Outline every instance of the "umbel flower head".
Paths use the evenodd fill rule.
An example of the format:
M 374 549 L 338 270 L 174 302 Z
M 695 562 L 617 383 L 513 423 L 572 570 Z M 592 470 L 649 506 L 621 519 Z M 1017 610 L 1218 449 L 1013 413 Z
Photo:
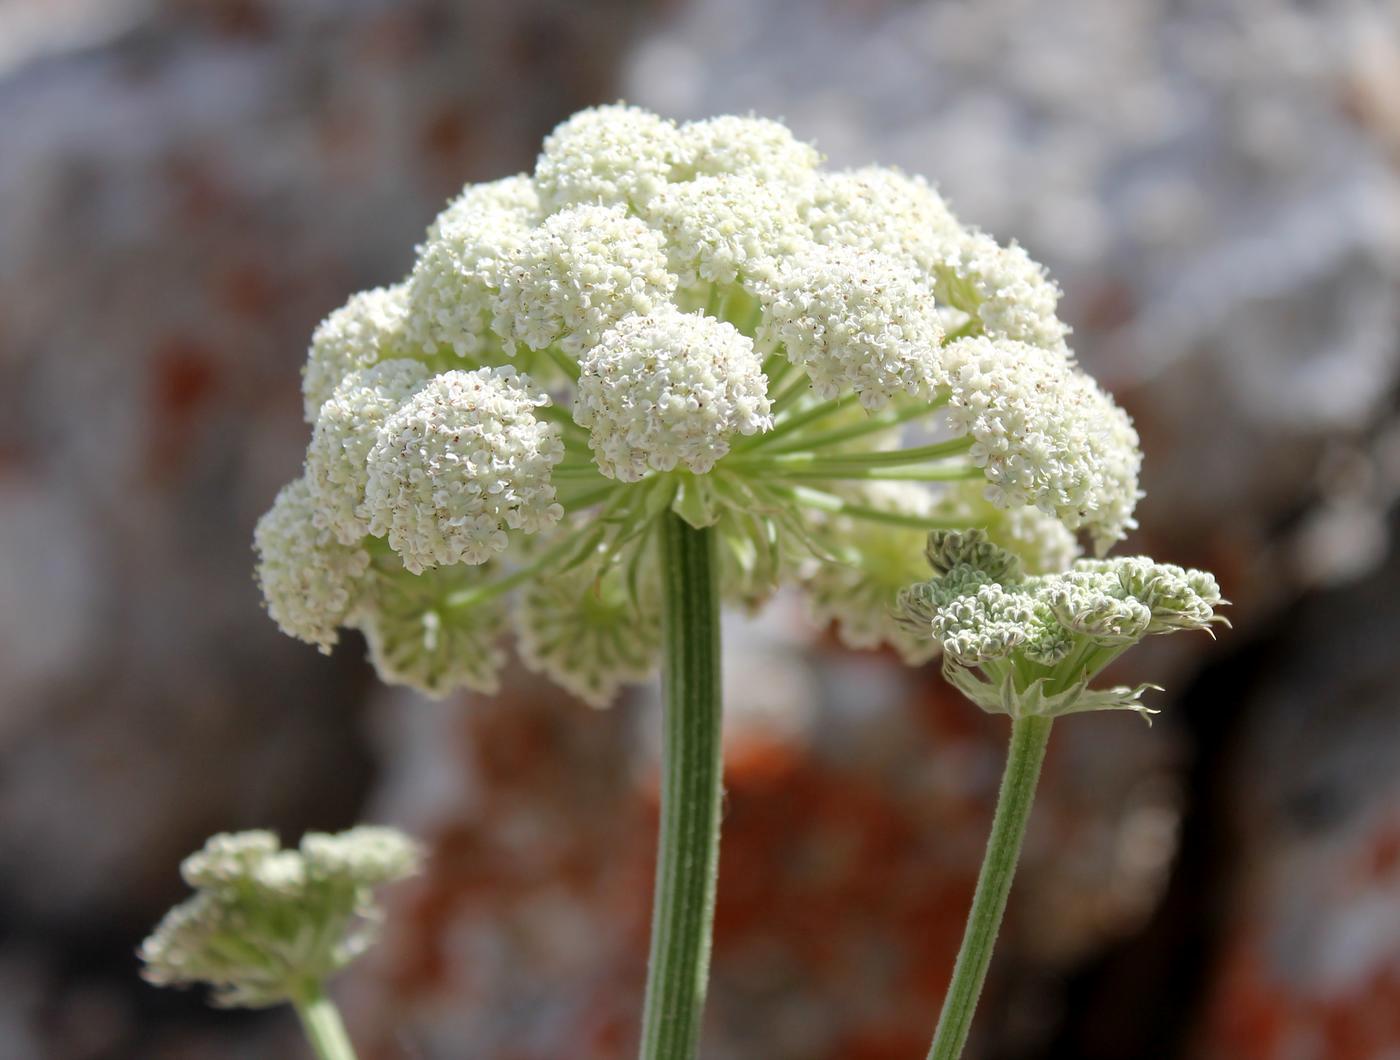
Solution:
M 144 977 L 153 984 L 183 986 L 204 982 L 213 988 L 212 1001 L 222 1007 L 263 1007 L 293 1000 L 310 987 L 319 985 L 366 950 L 373 943 L 380 913 L 373 900 L 374 887 L 407 877 L 418 870 L 422 854 L 416 842 L 391 828 L 363 826 L 338 834 L 307 833 L 298 849 L 281 850 L 277 837 L 266 830 L 216 835 L 183 862 L 180 873 L 197 894 L 169 912 L 140 948 Z
M 1158 563 L 1142 556 L 1076 561 L 1068 571 L 1027 576 L 1018 557 L 990 540 L 984 531 L 935 531 L 929 535 L 926 556 L 935 576 L 905 589 L 899 596 L 898 615 L 906 629 L 937 644 L 942 649 L 944 674 L 952 684 L 985 710 L 1019 717 L 1126 708 L 1150 716 L 1140 697 L 1154 685 L 1090 689 L 1091 680 L 1123 652 L 1147 636 L 1186 630 L 1209 630 L 1214 623 L 1227 621 L 1214 610 L 1224 604 L 1214 577 L 1207 572 Z
M 534 172 L 467 188 L 432 224 L 403 282 L 356 295 L 315 330 L 304 376 L 305 411 L 313 430 L 304 474 L 280 495 L 256 532 L 260 581 L 271 615 L 285 631 L 329 651 L 343 626 L 364 630 L 381 676 L 440 696 L 457 688 L 494 689 L 507 627 L 513 625 L 527 662 L 595 703 L 654 666 L 658 640 L 618 632 L 652 628 L 657 518 L 670 509 L 720 539 L 725 598 L 754 607 L 785 580 L 807 592 L 813 613 L 854 646 L 892 645 L 913 662 L 937 649 L 892 620 L 896 592 L 917 577 L 918 546 L 930 528 L 982 528 L 1038 571 L 1072 560 L 1083 535 L 1100 554 L 1132 528 L 1141 453 L 1130 420 L 1077 365 L 1056 312 L 1058 290 L 1026 252 L 961 224 L 928 182 L 889 168 L 827 171 L 818 152 L 775 121 L 736 116 L 679 124 L 622 104 L 581 112 L 548 136 Z

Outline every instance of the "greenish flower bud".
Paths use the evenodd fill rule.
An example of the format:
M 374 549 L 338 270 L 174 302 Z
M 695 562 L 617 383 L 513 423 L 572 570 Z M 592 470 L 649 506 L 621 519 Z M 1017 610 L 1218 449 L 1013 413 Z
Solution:
M 1114 709 L 1151 713 L 1140 700 L 1150 687 L 1090 689 L 1090 681 L 1116 657 L 1146 636 L 1188 629 L 1206 629 L 1223 619 L 1214 610 L 1223 603 L 1212 575 L 1135 557 L 1077 561 L 1067 572 L 1026 577 L 1015 556 L 989 541 L 985 532 L 944 532 L 931 533 L 926 552 L 935 577 L 905 589 L 899 597 L 900 618 L 907 627 L 922 629 L 943 647 L 945 677 L 982 708 L 1019 717 Z
M 182 876 L 198 893 L 169 912 L 140 948 L 144 978 L 155 985 L 182 986 L 203 982 L 213 988 L 212 1001 L 222 1007 L 262 1007 L 292 1001 L 351 962 L 372 944 L 381 914 L 373 899 L 373 887 L 410 876 L 419 869 L 422 855 L 418 843 L 391 828 L 363 826 L 336 835 L 308 833 L 297 850 L 281 850 L 276 836 L 266 830 L 216 835 L 182 864 Z

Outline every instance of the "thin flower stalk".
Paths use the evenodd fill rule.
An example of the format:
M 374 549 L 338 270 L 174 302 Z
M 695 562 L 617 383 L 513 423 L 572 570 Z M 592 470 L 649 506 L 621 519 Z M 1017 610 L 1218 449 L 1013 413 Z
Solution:
M 335 1004 L 326 992 L 326 982 L 371 947 L 383 914 L 375 900 L 375 889 L 418 872 L 422 859 L 421 847 L 408 837 L 390 828 L 361 826 L 339 834 L 308 833 L 297 848 L 281 849 L 276 836 L 263 830 L 217 835 L 182 863 L 181 874 L 196 894 L 168 912 L 140 949 L 144 978 L 155 985 L 183 987 L 201 983 L 211 989 L 211 1001 L 219 1007 L 263 1008 L 291 1003 L 318 1060 L 355 1060 L 355 1053 Z
M 900 595 L 899 617 L 906 630 L 934 641 L 942 652 L 944 676 L 980 708 L 1012 717 L 1010 747 L 991 832 L 960 949 L 936 1029 L 928 1060 L 958 1060 L 966 1046 L 1014 876 L 1053 720 L 1067 714 L 1106 710 L 1130 710 L 1149 720 L 1156 711 L 1142 703 L 1144 694 L 1158 686 L 1093 688 L 1090 683 L 1110 663 L 1146 636 L 1210 628 L 1226 620 L 1216 612 L 1225 603 L 1213 576 L 1136 556 L 1074 562 L 1067 571 L 1028 576 L 1019 557 L 992 542 L 985 531 L 935 531 L 929 535 L 925 552 L 934 577 L 907 587 Z

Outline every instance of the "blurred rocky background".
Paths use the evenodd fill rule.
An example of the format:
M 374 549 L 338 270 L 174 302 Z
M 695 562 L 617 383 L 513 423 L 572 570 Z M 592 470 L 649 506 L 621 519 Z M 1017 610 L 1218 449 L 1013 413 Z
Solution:
M 655 805 L 656 702 L 645 691 L 610 712 L 592 712 L 522 673 L 498 700 L 428 703 L 374 684 L 353 640 L 329 660 L 278 635 L 260 610 L 250 574 L 250 530 L 305 446 L 296 376 L 313 324 L 351 291 L 397 278 L 435 209 L 462 183 L 528 168 L 542 133 L 577 107 L 624 97 L 677 117 L 750 110 L 783 118 L 840 164 L 879 160 L 930 175 L 964 216 L 1026 245 L 1061 281 L 1079 355 L 1136 415 L 1148 454 L 1144 530 L 1129 547 L 1220 572 L 1237 626 L 1217 641 L 1170 638 L 1134 664 L 1170 688 L 1153 730 L 1128 717 L 1081 718 L 1060 725 L 974 1047 L 979 1057 L 1391 1060 L 1400 1055 L 1400 560 L 1394 541 L 1400 478 L 1400 9 L 1393 2 L 728 0 L 572 4 L 557 0 L 0 0 L 0 1060 L 300 1056 L 289 1014 L 223 1013 L 139 982 L 133 947 L 181 890 L 175 865 L 210 832 L 258 825 L 296 834 L 370 818 L 407 826 L 433 846 L 430 874 L 400 890 L 382 949 L 338 986 L 364 1060 L 608 1060 L 633 1054 L 648 920 Z M 729 642 L 728 795 L 706 1056 L 728 1060 L 899 1060 L 924 1054 L 969 900 L 1003 754 L 1004 726 L 892 658 L 844 651 L 782 599 L 757 622 L 734 618 Z

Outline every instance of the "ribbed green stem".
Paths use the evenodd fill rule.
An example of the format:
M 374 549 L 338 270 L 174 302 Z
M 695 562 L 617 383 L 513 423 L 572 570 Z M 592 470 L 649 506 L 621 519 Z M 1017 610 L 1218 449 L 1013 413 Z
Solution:
M 771 485 L 770 490 L 779 495 L 790 499 L 797 504 L 820 511 L 847 515 L 851 517 L 884 524 L 925 530 L 942 529 L 968 529 L 968 519 L 963 516 L 920 515 L 886 511 L 850 502 L 832 494 L 802 486 L 785 487 Z
M 927 1060 L 958 1060 L 966 1044 L 1012 884 L 1052 724 L 1049 717 L 1030 717 L 1014 720 L 1008 756 L 991 830 L 963 940 Z
M 335 1004 L 329 997 L 320 983 L 310 983 L 294 999 L 294 1005 L 306 1036 L 319 1060 L 356 1060 L 356 1055 Z
M 802 468 L 837 468 L 847 470 L 922 463 L 964 453 L 972 448 L 975 440 L 969 436 L 963 436 L 926 446 L 862 453 L 827 454 L 819 452 L 808 452 L 766 455 L 761 453 L 733 458 L 727 466 L 780 471 Z
M 720 611 L 715 540 L 712 530 L 693 528 L 672 511 L 661 519 L 661 564 L 664 590 L 663 743 L 660 833 L 655 882 L 650 956 L 640 1055 L 643 1060 L 688 1060 L 696 1055 L 707 983 L 718 862 L 722 769 L 720 659 Z

